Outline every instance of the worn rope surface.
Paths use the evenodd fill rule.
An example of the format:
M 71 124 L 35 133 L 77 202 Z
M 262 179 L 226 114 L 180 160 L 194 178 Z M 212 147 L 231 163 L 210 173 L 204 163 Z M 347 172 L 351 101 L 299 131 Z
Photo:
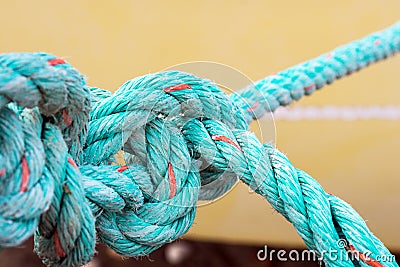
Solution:
M 125 256 L 146 255 L 166 243 L 176 239 L 188 231 L 194 221 L 198 197 L 212 198 L 213 191 L 201 196 L 200 187 L 220 180 L 231 186 L 237 177 L 269 201 L 272 206 L 293 224 L 308 247 L 321 255 L 328 266 L 399 266 L 393 261 L 379 263 L 379 258 L 392 255 L 370 231 L 358 213 L 343 201 L 325 192 L 317 182 L 304 172 L 295 168 L 284 155 L 269 145 L 262 145 L 247 127 L 248 116 L 243 114 L 243 100 L 237 105 L 213 83 L 186 73 L 171 71 L 142 76 L 127 82 L 113 94 L 97 88 L 86 88 L 83 77 L 66 62 L 51 55 L 36 53 L 0 55 L 0 247 L 17 246 L 35 232 L 35 250 L 48 266 L 81 266 L 92 258 L 97 237 L 118 253 Z M 353 260 L 344 256 L 348 250 L 363 254 L 371 253 L 368 259 Z M 122 166 L 113 165 L 116 156 L 122 149 L 126 165 Z M 391 28 L 397 34 L 392 41 L 398 45 L 398 28 Z M 346 240 L 348 247 L 338 246 L 338 240 Z M 337 255 L 326 255 L 325 251 L 337 251 Z M 222 192 L 226 189 L 213 188 Z
M 90 260 L 94 252 L 94 243 L 95 237 L 94 222 L 80 182 L 82 176 L 76 167 L 73 158 L 77 159 L 82 149 L 87 130 L 87 126 L 90 107 L 90 94 L 81 75 L 69 64 L 50 55 L 38 53 L 23 53 L 19 54 L 5 54 L 0 57 L 0 135 L 1 142 L 0 185 L 0 246 L 16 246 L 36 231 L 37 251 L 46 264 L 60 263 L 59 256 L 69 255 L 62 261 L 65 265 L 80 265 Z

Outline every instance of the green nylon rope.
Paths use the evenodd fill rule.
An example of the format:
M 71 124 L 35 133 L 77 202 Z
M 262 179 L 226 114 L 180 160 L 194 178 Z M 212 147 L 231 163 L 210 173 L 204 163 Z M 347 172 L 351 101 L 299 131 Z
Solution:
M 308 248 L 316 252 L 328 266 L 398 266 L 395 261 L 382 261 L 383 256 L 391 260 L 392 255 L 370 231 L 364 221 L 351 206 L 334 196 L 326 193 L 316 181 L 304 172 L 295 168 L 285 156 L 270 145 L 262 145 L 248 129 L 247 122 L 280 105 L 285 105 L 324 84 L 400 50 L 399 24 L 336 50 L 329 57 L 325 56 L 297 66 L 274 77 L 265 79 L 229 98 L 213 83 L 186 73 L 170 71 L 146 75 L 127 82 L 113 94 L 100 89 L 87 87 L 82 76 L 68 63 L 51 55 L 39 53 L 0 54 L 0 247 L 17 246 L 34 233 L 36 252 L 48 266 L 80 266 L 91 260 L 95 250 L 96 236 L 119 254 L 126 256 L 146 255 L 163 245 L 180 237 L 190 229 L 194 219 L 198 199 L 210 199 L 227 191 L 238 178 L 263 197 L 294 226 Z M 117 167 L 115 157 L 121 149 L 124 153 L 126 165 Z M 216 182 L 217 186 L 202 194 L 199 187 Z M 346 257 L 349 251 L 362 256 L 357 259 Z M 364 50 L 368 41 L 374 49 Z M 325 254 L 330 251 L 337 254 Z M 344 241 L 346 246 L 339 245 Z
M 261 117 L 266 112 L 275 110 L 280 106 L 285 106 L 299 99 L 305 95 L 309 95 L 328 84 L 331 84 L 334 80 L 353 73 L 375 62 L 379 61 L 395 54 L 400 50 L 400 22 L 386 29 L 372 34 L 358 40 L 337 48 L 316 58 L 297 65 L 262 79 L 250 85 L 239 92 L 231 96 L 233 100 L 242 110 L 247 122 Z

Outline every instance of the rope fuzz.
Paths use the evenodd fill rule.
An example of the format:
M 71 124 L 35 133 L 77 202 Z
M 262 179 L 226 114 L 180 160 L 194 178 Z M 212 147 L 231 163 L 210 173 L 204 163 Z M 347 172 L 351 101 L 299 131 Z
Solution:
M 270 145 L 263 145 L 248 129 L 248 122 L 281 105 L 286 105 L 332 81 L 400 50 L 400 23 L 386 30 L 340 48 L 318 58 L 260 81 L 253 88 L 247 87 L 239 94 L 228 97 L 214 83 L 183 72 L 169 71 L 146 75 L 126 82 L 113 94 L 107 91 L 86 86 L 83 76 L 64 60 L 44 53 L 2 54 L 0 60 L 0 247 L 17 246 L 34 234 L 35 251 L 47 266 L 81 266 L 90 261 L 95 253 L 96 238 L 121 255 L 133 257 L 148 254 L 163 245 L 180 237 L 189 230 L 195 218 L 196 204 L 199 199 L 212 199 L 226 192 L 239 179 L 264 198 L 293 225 L 309 249 L 322 256 L 326 266 L 398 266 L 396 262 L 379 262 L 382 257 L 393 257 L 380 240 L 373 235 L 360 215 L 346 202 L 324 191 L 320 184 L 306 173 L 294 167 L 286 156 Z M 116 155 L 122 151 L 126 165 L 116 166 Z M 345 255 L 350 251 L 358 256 L 356 262 Z M 350 246 L 342 247 L 337 244 L 344 239 Z M 218 185 L 200 191 L 200 187 L 212 184 Z M 324 254 L 328 251 L 338 251 L 336 255 Z

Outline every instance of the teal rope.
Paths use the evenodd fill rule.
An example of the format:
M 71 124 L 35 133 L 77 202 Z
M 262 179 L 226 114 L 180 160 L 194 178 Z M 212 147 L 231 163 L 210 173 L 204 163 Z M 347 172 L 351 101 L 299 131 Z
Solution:
M 292 67 L 288 69 L 262 79 L 236 93 L 231 95 L 232 100 L 240 107 L 248 123 L 263 116 L 267 112 L 274 111 L 280 106 L 287 106 L 295 100 L 298 100 L 305 95 L 309 95 L 328 84 L 331 84 L 335 80 L 359 70 L 373 63 L 386 58 L 400 51 L 400 21 L 384 30 L 372 34 L 359 40 L 353 42 L 337 48 L 316 58 Z
M 81 266 L 93 257 L 96 237 L 120 254 L 126 256 L 146 255 L 168 242 L 175 240 L 188 231 L 194 221 L 197 199 L 210 199 L 226 191 L 238 178 L 270 202 L 273 207 L 292 223 L 308 247 L 320 254 L 335 249 L 336 255 L 323 255 L 327 266 L 368 266 L 364 261 L 352 261 L 344 256 L 348 251 L 337 244 L 340 239 L 346 240 L 353 248 L 363 253 L 370 251 L 372 259 L 391 254 L 371 232 L 356 211 L 343 201 L 324 192 L 321 186 L 307 174 L 294 168 L 285 156 L 269 145 L 262 145 L 248 129 L 249 112 L 242 114 L 249 106 L 237 105 L 221 91 L 215 84 L 186 73 L 171 71 L 146 75 L 127 82 L 114 94 L 97 88 L 86 87 L 82 76 L 66 62 L 51 55 L 22 53 L 0 55 L 0 246 L 6 247 L 18 245 L 35 232 L 35 250 L 48 266 Z M 127 166 L 118 167 L 111 165 L 117 152 L 123 149 Z M 199 192 L 200 186 L 226 180 L 219 188 L 212 187 L 204 193 Z M 398 28 L 391 28 L 395 33 L 394 44 L 398 45 Z M 384 266 L 399 266 L 394 262 L 385 262 Z
M 90 260 L 94 253 L 94 244 L 95 236 L 94 221 L 80 183 L 81 174 L 71 163 L 73 157 L 77 159 L 85 139 L 90 108 L 90 97 L 88 89 L 84 85 L 83 77 L 70 65 L 66 63 L 54 65 L 55 56 L 39 53 L 22 53 L 18 54 L 5 54 L 0 56 L 0 122 L 1 156 L 0 171 L 2 169 L 0 193 L 0 246 L 16 246 L 35 232 L 36 251 L 46 264 L 51 265 L 59 264 L 64 266 L 81 265 Z M 64 259 L 56 255 L 55 236 L 57 236 L 65 254 L 69 256 Z M 67 114 L 72 121 L 77 122 L 70 125 L 63 118 L 63 114 Z
M 93 104 L 88 137 L 85 152 L 85 159 L 91 164 L 100 164 L 108 161 L 122 148 L 132 163 L 125 172 L 142 170 L 147 174 L 132 175 L 145 197 L 144 203 L 136 212 L 129 209 L 116 214 L 104 209 L 99 219 L 101 226 L 97 228 L 99 239 L 123 256 L 137 256 L 147 254 L 161 245 L 178 237 L 189 229 L 194 219 L 196 198 L 189 198 L 198 193 L 197 187 L 211 176 L 219 177 L 224 174 L 238 177 L 270 202 L 272 206 L 293 224 L 309 248 L 321 254 L 325 251 L 337 251 L 337 254 L 325 255 L 324 260 L 328 266 L 354 266 L 353 262 L 346 257 L 347 250 L 339 246 L 339 240 L 344 239 L 362 252 L 371 251 L 373 259 L 383 255 L 391 255 L 381 242 L 372 234 L 361 217 L 345 202 L 324 192 L 321 186 L 304 172 L 295 169 L 286 157 L 268 145 L 262 146 L 253 134 L 247 131 L 247 125 L 236 106 L 213 84 L 186 73 L 170 71 L 142 76 L 126 83 L 113 95 L 103 93 L 103 98 Z M 176 169 L 176 178 L 179 197 L 169 198 L 170 194 L 167 171 L 170 162 Z M 190 88 L 165 93 L 165 88 L 182 84 L 189 85 Z M 191 167 L 199 160 L 207 163 L 208 167 L 201 170 Z M 227 142 L 215 140 L 214 136 L 225 136 L 239 147 Z M 196 178 L 192 186 L 187 186 L 187 180 L 192 172 Z M 121 122 L 117 126 L 111 123 L 117 120 Z M 385 266 L 397 266 L 396 263 L 389 263 Z M 189 102 L 192 108 L 186 108 Z

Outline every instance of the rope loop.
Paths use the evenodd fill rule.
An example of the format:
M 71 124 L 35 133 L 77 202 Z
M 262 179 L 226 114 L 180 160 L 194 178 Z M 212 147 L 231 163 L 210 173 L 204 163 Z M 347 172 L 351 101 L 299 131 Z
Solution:
M 163 245 L 180 237 L 190 229 L 195 217 L 197 201 L 214 199 L 226 193 L 239 179 L 264 198 L 293 225 L 309 249 L 313 250 L 329 266 L 398 266 L 394 260 L 381 263 L 382 259 L 395 259 L 380 240 L 373 235 L 360 215 L 346 202 L 324 191 L 320 184 L 306 173 L 294 167 L 287 157 L 269 144 L 263 145 L 248 129 L 248 122 L 281 105 L 286 105 L 341 77 L 400 50 L 399 23 L 389 28 L 274 76 L 260 81 L 255 86 L 246 88 L 238 94 L 228 97 L 212 82 L 184 72 L 168 71 L 145 75 L 126 82 L 113 94 L 104 90 L 86 86 L 84 77 L 65 60 L 43 53 L 16 53 L 0 55 L 0 247 L 17 246 L 33 234 L 36 252 L 47 266 L 81 266 L 90 261 L 95 253 L 96 237 L 122 256 L 139 256 L 146 255 Z M 348 257 L 350 252 L 359 258 Z

